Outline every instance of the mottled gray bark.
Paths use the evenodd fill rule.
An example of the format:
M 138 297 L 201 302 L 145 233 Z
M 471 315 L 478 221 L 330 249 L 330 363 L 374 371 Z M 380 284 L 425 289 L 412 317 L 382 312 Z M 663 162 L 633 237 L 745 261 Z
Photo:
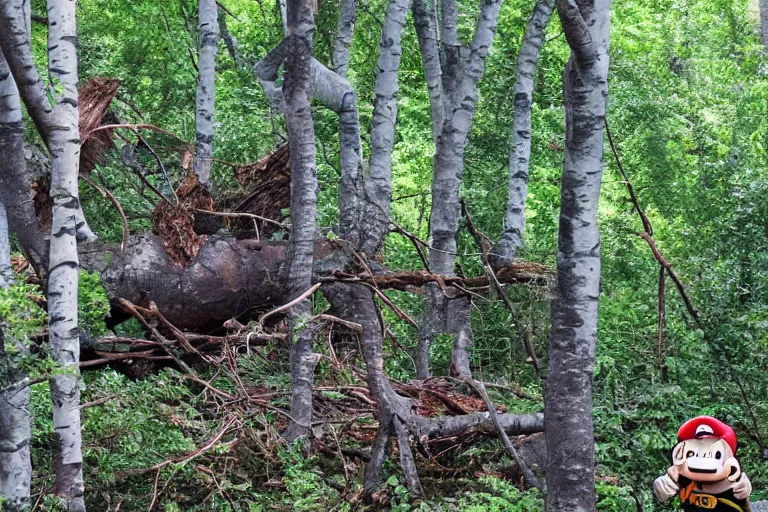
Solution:
M 345 78 L 335 73 L 313 58 L 310 63 L 312 96 L 327 108 L 339 114 L 341 176 L 339 187 L 339 234 L 351 242 L 356 244 L 359 234 L 357 229 L 360 212 L 360 200 L 363 194 L 362 150 L 360 136 L 359 114 L 355 91 Z M 287 54 L 287 42 L 284 40 L 254 66 L 254 72 L 264 88 L 274 107 L 279 110 L 283 109 L 282 88 L 277 85 L 278 71 Z
M 432 272 L 447 276 L 455 276 L 456 240 L 460 216 L 460 191 L 464 168 L 464 153 L 475 110 L 479 83 L 485 71 L 485 60 L 495 36 L 501 0 L 491 0 L 482 4 L 473 40 L 466 52 L 456 38 L 456 6 L 454 0 L 444 0 L 442 4 L 442 34 L 443 68 L 442 93 L 444 105 L 443 125 L 436 139 L 429 236 L 430 245 L 429 264 Z M 448 303 L 441 296 L 441 291 L 436 285 L 427 287 L 427 311 L 420 331 L 417 367 L 417 378 L 423 379 L 429 376 L 428 361 L 421 360 L 429 351 L 429 346 L 438 333 L 445 332 L 453 336 L 452 361 L 451 372 L 459 376 L 471 377 L 469 350 L 472 344 L 472 333 L 468 322 L 472 303 L 463 299 L 451 305 L 451 320 L 449 326 Z M 467 319 L 467 325 L 459 324 L 457 318 Z
M 549 361 L 545 400 L 545 432 L 548 454 L 548 481 L 547 510 L 586 512 L 595 509 L 594 444 L 592 409 L 592 382 L 597 334 L 597 321 L 600 279 L 600 249 L 597 215 L 602 173 L 603 131 L 608 91 L 610 0 L 557 0 L 557 8 L 572 53 L 563 74 L 563 83 L 566 123 L 565 161 L 562 182 L 555 296 L 551 309 L 552 327 L 549 342 Z
M 333 70 L 342 77 L 346 77 L 349 68 L 350 54 L 350 48 L 352 43 L 356 18 L 356 0 L 341 0 L 341 6 L 332 56 Z
M 49 137 L 52 162 L 50 194 L 53 203 L 50 248 L 48 289 L 49 341 L 52 356 L 61 368 L 62 373 L 53 377 L 50 382 L 53 411 L 53 424 L 57 439 L 58 449 L 54 456 L 54 465 L 56 473 L 55 493 L 64 501 L 66 509 L 71 512 L 84 511 L 80 412 L 78 310 L 78 258 L 76 232 L 79 207 L 78 186 L 78 170 L 80 158 L 80 146 L 78 104 L 78 69 L 76 17 L 75 3 L 69 0 L 48 0 L 48 51 L 49 75 L 61 85 L 61 94 L 55 94 L 55 104 L 52 113 L 58 129 L 52 130 Z
M 467 430 L 476 428 L 493 429 L 490 413 L 486 412 L 457 416 L 449 416 L 438 418 L 428 418 L 418 417 L 416 421 L 419 428 L 419 434 L 428 438 L 439 438 L 456 436 Z M 544 414 L 528 414 L 522 415 L 502 414 L 497 416 L 502 427 L 507 434 L 512 436 L 525 435 L 542 432 L 544 427 Z
M 31 51 L 30 2 L 25 0 L 13 0 L 0 3 L 0 48 L 3 52 L 15 81 L 19 86 L 19 92 L 27 110 L 49 151 L 53 154 L 55 146 L 53 139 L 60 127 L 60 121 L 57 110 L 48 99 L 47 89 L 37 70 Z M 75 214 L 76 239 L 81 242 L 93 242 L 98 238 L 90 229 L 78 203 Z M 55 76 L 49 68 L 50 76 Z
M 442 73 L 440 59 L 440 51 L 437 28 L 437 15 L 433 0 L 413 0 L 412 8 L 414 23 L 419 43 L 422 62 L 430 100 L 433 139 L 435 145 L 443 124 L 444 110 L 442 84 Z
M 32 147 L 24 148 L 24 131 L 19 94 L 0 50 L 0 155 L 20 155 L 17 157 L 9 156 L 3 159 L 0 174 L 0 202 L 4 202 L 10 232 L 16 235 L 27 258 L 39 274 L 44 276 L 48 257 L 48 235 L 41 232 L 35 215 L 32 197 L 32 183 L 35 177 L 27 168 L 26 161 L 28 152 L 31 159 L 40 156 L 40 151 L 34 152 Z
M 283 87 L 284 108 L 290 148 L 291 164 L 291 217 L 292 225 L 287 262 L 287 285 L 292 298 L 297 297 L 310 288 L 312 284 L 317 208 L 317 177 L 315 135 L 310 106 L 312 45 L 314 28 L 314 14 L 311 0 L 289 0 L 287 6 L 288 29 L 286 42 L 288 48 L 285 63 L 285 81 Z M 311 314 L 311 300 L 305 300 L 288 312 L 291 342 L 291 369 L 292 381 L 291 422 L 285 436 L 290 442 L 309 434 L 312 409 L 312 387 L 314 367 L 317 360 L 311 351 L 312 337 L 306 324 Z
M 367 226 L 362 239 L 361 248 L 367 255 L 372 256 L 379 250 L 389 229 L 390 210 L 392 189 L 391 170 L 391 158 L 395 134 L 395 125 L 397 117 L 397 100 L 399 89 L 398 75 L 402 53 L 401 41 L 403 28 L 411 0 L 389 0 L 386 17 L 381 32 L 377 65 L 377 74 L 374 89 L 374 109 L 371 124 L 371 149 L 369 173 L 365 183 L 365 193 L 366 197 L 362 216 Z
M 215 95 L 215 75 L 216 57 L 218 46 L 219 29 L 216 0 L 198 0 L 198 27 L 199 31 L 198 68 L 199 72 L 197 85 L 195 122 L 196 126 L 196 153 L 193 168 L 199 182 L 209 188 L 213 158 Z
M 518 251 L 522 247 L 525 228 L 525 214 L 531 150 L 531 113 L 535 74 L 537 69 L 541 49 L 544 43 L 546 27 L 553 13 L 555 0 L 538 0 L 527 26 L 517 59 L 511 151 L 509 159 L 508 194 L 507 206 L 502 233 L 496 245 L 489 255 L 489 261 L 495 268 L 512 263 Z
M 768 0 L 759 0 L 759 12 L 761 28 L 761 40 L 764 46 L 768 47 Z
M 0 496 L 4 496 L 7 502 L 4 506 L 12 511 L 23 510 L 29 505 L 32 471 L 30 453 L 31 424 L 29 410 L 29 388 L 0 392 L 0 469 Z M 22 118 L 18 93 L 0 51 L 0 154 L 4 155 L 0 163 L 0 177 L 16 175 L 16 167 L 24 166 Z M 5 350 L 5 342 L 16 344 L 15 354 L 23 354 L 27 348 L 18 340 L 5 340 L 2 331 L 2 319 L 0 319 L 0 387 L 23 380 L 25 376 L 16 366 L 16 361 Z M 7 212 L 5 205 L 0 197 L 0 289 L 10 285 L 13 279 L 10 258 L 10 249 Z

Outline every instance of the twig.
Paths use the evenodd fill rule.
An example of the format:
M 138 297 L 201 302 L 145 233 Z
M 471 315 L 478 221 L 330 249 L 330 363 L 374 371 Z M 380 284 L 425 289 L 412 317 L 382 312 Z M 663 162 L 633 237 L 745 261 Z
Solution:
M 281 228 L 285 228 L 289 226 L 269 218 L 250 213 L 242 212 L 217 212 L 199 209 L 195 208 L 194 211 L 195 211 L 215 216 L 226 217 L 241 217 L 254 219 L 259 220 L 266 222 L 271 223 Z
M 472 388 L 483 400 L 488 410 L 490 417 L 505 448 L 518 465 L 528 485 L 543 490 L 543 486 L 517 452 L 511 442 L 500 422 L 496 410 L 495 406 L 482 385 L 473 379 L 469 378 L 463 378 L 462 380 Z
M 403 311 L 396 305 L 380 290 L 377 287 L 365 282 L 361 283 L 373 290 L 376 294 L 395 314 L 399 318 L 405 321 L 414 327 L 418 329 L 418 324 L 408 315 Z
M 270 317 L 290 309 L 301 303 L 321 287 L 322 283 L 316 283 L 316 284 L 296 298 L 284 305 L 274 309 L 263 315 L 259 321 L 257 331 L 259 332 L 263 331 L 263 326 L 266 319 Z
M 171 464 L 183 465 L 205 453 L 215 447 L 220 440 L 228 431 L 237 418 L 231 416 L 223 427 L 218 431 L 216 435 L 212 438 L 204 445 L 198 449 L 180 458 L 168 459 L 153 466 L 148 468 L 129 470 L 124 471 L 116 475 L 118 479 L 131 475 L 138 475 L 145 474 L 149 472 L 158 471 Z
M 84 403 L 78 406 L 78 409 L 82 410 L 91 407 L 100 405 L 121 395 L 118 394 L 114 394 L 90 402 Z
M 517 312 L 500 283 L 488 259 L 488 254 L 493 246 L 491 240 L 475 226 L 464 200 L 460 200 L 466 221 L 467 228 L 473 236 L 480 247 L 482 254 L 482 260 L 485 271 L 491 284 L 511 314 L 520 336 L 521 342 L 529 360 L 532 365 L 538 378 L 541 378 L 540 366 L 527 328 L 522 323 L 518 316 Z
M 429 265 L 428 260 L 422 248 L 422 245 L 427 245 L 427 244 L 411 233 L 406 230 L 401 226 L 395 223 L 390 220 L 390 224 L 395 228 L 395 231 L 401 234 L 407 238 L 413 245 L 416 250 L 421 261 L 426 271 L 432 273 Z
M 110 124 L 108 125 L 102 125 L 95 128 L 82 137 L 82 142 L 84 142 L 95 132 L 103 130 L 110 130 L 124 128 L 124 129 L 139 130 L 145 129 L 158 132 L 169 136 L 181 141 L 183 139 L 168 131 L 151 124 Z
M 108 197 L 120 214 L 122 221 L 122 237 L 120 249 L 122 252 L 125 248 L 129 231 L 129 223 L 127 218 L 121 205 L 115 196 L 108 190 L 99 186 L 87 176 L 83 174 L 79 174 L 79 177 L 85 181 L 100 193 L 104 197 Z
M 630 196 L 631 201 L 636 211 L 640 217 L 645 231 L 652 236 L 653 234 L 653 230 L 650 221 L 641 207 L 633 186 L 628 177 L 623 167 L 618 150 L 614 142 L 608 123 L 607 116 L 604 121 L 607 136 L 618 168 L 623 178 Z

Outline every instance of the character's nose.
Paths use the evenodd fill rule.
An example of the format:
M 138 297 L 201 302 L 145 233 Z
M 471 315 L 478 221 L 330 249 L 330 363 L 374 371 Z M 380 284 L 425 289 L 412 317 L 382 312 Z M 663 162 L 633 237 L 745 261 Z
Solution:
M 688 468 L 691 472 L 698 473 L 715 473 L 723 466 L 719 460 L 708 457 L 689 457 L 687 460 Z

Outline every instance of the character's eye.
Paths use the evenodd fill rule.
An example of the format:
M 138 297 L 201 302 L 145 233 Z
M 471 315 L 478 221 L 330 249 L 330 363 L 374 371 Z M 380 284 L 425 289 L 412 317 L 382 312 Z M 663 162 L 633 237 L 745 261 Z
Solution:
M 715 458 L 719 460 L 720 458 L 721 460 L 722 455 L 720 451 L 717 451 L 715 454 Z
M 689 450 L 690 451 L 686 452 L 686 458 L 691 457 L 695 456 L 694 455 L 694 452 Z

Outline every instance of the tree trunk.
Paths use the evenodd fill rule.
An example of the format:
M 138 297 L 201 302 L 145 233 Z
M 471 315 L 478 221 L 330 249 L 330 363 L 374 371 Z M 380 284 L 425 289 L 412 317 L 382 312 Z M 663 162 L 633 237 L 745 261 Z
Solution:
M 442 127 L 444 114 L 444 106 L 442 84 L 442 73 L 440 61 L 440 53 L 437 29 L 437 17 L 433 0 L 413 0 L 412 8 L 414 23 L 419 42 L 421 58 L 430 99 L 433 139 L 435 146 Z
M 58 112 L 48 99 L 47 88 L 36 67 L 31 51 L 30 2 L 25 0 L 11 0 L 6 2 L 0 2 L 0 48 L 3 52 L 15 81 L 19 88 L 19 93 L 32 120 L 51 154 L 56 151 L 53 139 L 60 127 Z M 90 229 L 78 203 L 75 214 L 76 239 L 80 242 L 93 242 L 98 238 Z M 24 190 L 18 201 L 30 192 Z M 11 213 L 12 232 L 15 214 Z M 6 200 L 6 205 L 10 210 L 11 204 Z
M 768 0 L 759 0 L 759 10 L 761 29 L 761 39 L 764 46 L 768 47 Z
M 531 150 L 531 113 L 535 74 L 537 69 L 541 49 L 544 42 L 546 27 L 553 13 L 555 0 L 539 0 L 530 19 L 518 54 L 514 103 L 514 113 L 512 133 L 512 143 L 509 160 L 509 170 L 508 199 L 502 234 L 489 256 L 489 261 L 495 268 L 511 263 L 522 246 L 525 229 L 525 211 Z
M 562 184 L 555 295 L 551 309 L 552 328 L 549 341 L 549 363 L 545 399 L 545 427 L 548 456 L 547 480 L 549 485 L 546 510 L 587 512 L 595 510 L 594 445 L 592 410 L 592 382 L 597 334 L 597 320 L 600 285 L 600 259 L 597 214 L 602 172 L 603 134 L 607 95 L 610 0 L 557 0 L 558 11 L 572 53 L 563 74 L 563 84 L 566 118 L 565 163 Z
M 80 156 L 79 120 L 77 104 L 78 96 L 77 84 L 78 80 L 77 39 L 75 3 L 67 0 L 48 0 L 49 27 L 48 34 L 49 72 L 61 85 L 61 94 L 56 95 L 53 113 L 60 129 L 50 132 L 52 167 L 50 194 L 53 204 L 49 267 L 48 296 L 49 338 L 51 352 L 54 359 L 66 373 L 54 376 L 51 380 L 54 430 L 57 434 L 58 450 L 54 457 L 56 473 L 55 493 L 65 502 L 68 511 L 77 512 L 84 510 L 80 414 L 78 316 L 78 260 L 76 230 L 79 207 L 78 188 L 78 171 Z
M 399 86 L 398 76 L 402 52 L 402 33 L 411 0 L 389 0 L 386 17 L 381 32 L 377 65 L 377 74 L 374 89 L 374 109 L 371 124 L 371 151 L 369 168 L 370 172 L 365 184 L 366 203 L 363 207 L 362 219 L 366 227 L 360 248 L 369 256 L 376 254 L 380 248 L 389 229 L 390 211 L 392 187 L 391 182 L 391 158 L 394 142 Z
M 429 236 L 430 245 L 429 264 L 432 272 L 446 276 L 455 276 L 456 240 L 460 216 L 460 191 L 464 168 L 464 153 L 475 110 L 479 82 L 485 72 L 485 61 L 496 32 L 496 25 L 502 0 L 484 2 L 479 15 L 473 40 L 465 58 L 461 58 L 461 48 L 456 40 L 456 6 L 454 0 L 443 0 L 443 70 L 442 93 L 444 105 L 444 120 L 436 143 Z M 427 307 L 424 324 L 420 330 L 417 366 L 417 378 L 424 379 L 429 376 L 428 361 L 429 346 L 438 333 L 445 332 L 453 336 L 451 372 L 455 375 L 470 377 L 470 350 L 472 343 L 472 333 L 469 324 L 471 302 L 463 299 L 450 306 L 451 313 L 449 323 L 448 304 L 437 285 L 427 287 Z M 467 321 L 460 323 L 459 318 Z
M 199 35 L 198 66 L 199 72 L 196 97 L 196 153 L 194 163 L 194 171 L 200 184 L 210 187 L 213 152 L 214 129 L 215 77 L 216 57 L 218 46 L 219 29 L 216 0 L 198 0 L 198 17 Z
M 317 175 L 314 127 L 310 106 L 311 88 L 310 83 L 314 21 L 313 7 L 310 0 L 289 0 L 287 7 L 288 27 L 287 43 L 288 49 L 285 64 L 285 83 L 283 87 L 286 124 L 289 138 L 291 162 L 291 219 L 292 225 L 287 262 L 287 285 L 292 300 L 310 288 L 312 284 L 317 208 Z M 291 375 L 292 387 L 291 414 L 292 420 L 285 435 L 289 442 L 308 435 L 311 423 L 313 374 L 317 358 L 312 352 L 312 330 L 306 325 L 311 315 L 311 302 L 308 298 L 289 311 L 289 325 L 291 344 Z
M 356 0 L 342 0 L 333 52 L 332 59 L 333 67 L 333 71 L 341 76 L 346 78 L 349 67 L 350 53 L 350 48 L 352 43 L 356 18 Z
M 29 388 L 0 392 L 0 442 L 0 496 L 4 496 L 7 501 L 5 506 L 12 511 L 23 510 L 29 505 L 32 471 L 30 453 L 31 423 L 29 409 Z M 4 155 L 0 168 L 0 176 L 16 176 L 15 167 L 25 164 L 22 151 L 24 130 L 18 92 L 0 51 L 0 154 Z M 11 266 L 7 210 L 0 197 L 0 289 L 12 284 L 13 274 Z M 10 383 L 22 380 L 25 376 L 15 366 L 15 362 L 5 350 L 2 326 L 0 326 L 0 387 Z M 17 341 L 15 353 L 23 353 L 26 349 L 23 343 Z M 10 344 L 18 340 L 7 340 Z

